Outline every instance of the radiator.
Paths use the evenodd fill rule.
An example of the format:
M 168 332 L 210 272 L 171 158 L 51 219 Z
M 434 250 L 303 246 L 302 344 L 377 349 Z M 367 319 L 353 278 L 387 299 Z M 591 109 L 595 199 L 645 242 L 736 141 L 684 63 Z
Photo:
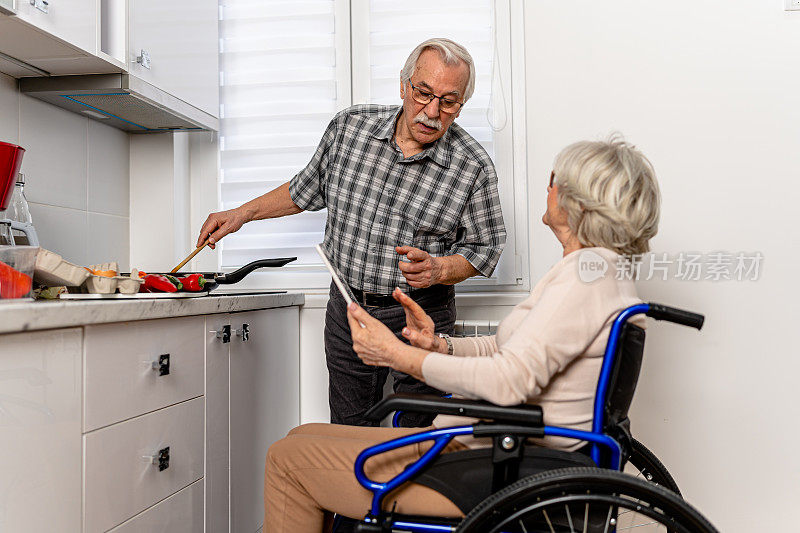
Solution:
M 455 325 L 455 332 L 454 337 L 474 337 L 491 335 L 495 334 L 499 321 L 483 320 L 456 320 Z

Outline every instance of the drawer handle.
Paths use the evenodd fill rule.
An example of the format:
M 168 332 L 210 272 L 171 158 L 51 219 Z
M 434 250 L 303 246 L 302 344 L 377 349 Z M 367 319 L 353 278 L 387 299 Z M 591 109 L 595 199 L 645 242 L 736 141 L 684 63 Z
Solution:
M 221 339 L 223 344 L 229 343 L 231 340 L 231 325 L 225 325 L 219 330 L 212 330 L 208 333 L 214 333 L 217 338 Z
M 236 330 L 236 335 L 241 337 L 241 338 L 243 342 L 247 342 L 249 339 L 250 330 L 249 328 L 249 324 L 245 323 L 243 323 L 241 328 Z
M 152 362 L 152 369 L 157 372 L 159 376 L 169 375 L 170 371 L 170 354 L 161 354 L 158 359 Z
M 160 449 L 157 454 L 149 456 L 143 456 L 143 458 L 152 464 L 158 466 L 158 470 L 162 471 L 169 468 L 170 454 L 170 448 L 168 445 L 167 447 Z

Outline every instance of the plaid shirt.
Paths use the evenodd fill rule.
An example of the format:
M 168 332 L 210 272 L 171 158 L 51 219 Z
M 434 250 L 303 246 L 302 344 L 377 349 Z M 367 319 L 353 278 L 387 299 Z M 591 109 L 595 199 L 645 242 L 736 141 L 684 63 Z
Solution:
M 433 256 L 462 255 L 484 276 L 490 276 L 499 260 L 506 237 L 497 187 L 497 177 L 493 163 L 482 146 L 454 122 L 442 137 L 422 152 L 406 159 L 393 139 L 396 121 L 401 111 L 400 106 L 358 105 L 339 112 L 329 124 L 311 161 L 290 181 L 290 196 L 300 209 L 315 211 L 328 207 L 324 244 L 332 261 L 352 287 L 368 292 L 388 294 L 397 286 L 405 290 L 410 289 L 397 265 L 401 257 L 395 251 L 395 246 L 409 245 L 425 250 Z

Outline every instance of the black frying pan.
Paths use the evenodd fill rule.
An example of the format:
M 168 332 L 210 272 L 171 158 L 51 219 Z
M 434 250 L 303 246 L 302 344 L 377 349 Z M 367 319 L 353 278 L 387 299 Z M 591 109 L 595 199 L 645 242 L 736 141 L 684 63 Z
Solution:
M 218 273 L 200 272 L 206 281 L 201 292 L 209 292 L 221 284 L 232 284 L 237 283 L 253 271 L 260 268 L 269 267 L 281 267 L 297 259 L 297 257 L 292 257 L 288 258 L 284 258 L 262 259 L 251 262 L 232 272 L 224 273 Z M 179 272 L 175 273 L 153 272 L 147 272 L 147 274 L 164 275 L 169 275 L 181 278 L 197 272 Z

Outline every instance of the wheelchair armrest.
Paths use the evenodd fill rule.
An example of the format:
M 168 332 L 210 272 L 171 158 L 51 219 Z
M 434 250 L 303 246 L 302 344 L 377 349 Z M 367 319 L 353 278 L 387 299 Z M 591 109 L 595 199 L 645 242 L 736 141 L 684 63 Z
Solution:
M 482 401 L 463 399 L 444 398 L 433 395 L 401 394 L 392 394 L 371 408 L 364 416 L 369 420 L 380 420 L 393 411 L 401 410 L 411 412 L 433 414 L 441 414 L 470 417 L 508 423 L 521 424 L 532 426 L 543 426 L 543 414 L 540 406 L 524 404 L 505 407 Z

